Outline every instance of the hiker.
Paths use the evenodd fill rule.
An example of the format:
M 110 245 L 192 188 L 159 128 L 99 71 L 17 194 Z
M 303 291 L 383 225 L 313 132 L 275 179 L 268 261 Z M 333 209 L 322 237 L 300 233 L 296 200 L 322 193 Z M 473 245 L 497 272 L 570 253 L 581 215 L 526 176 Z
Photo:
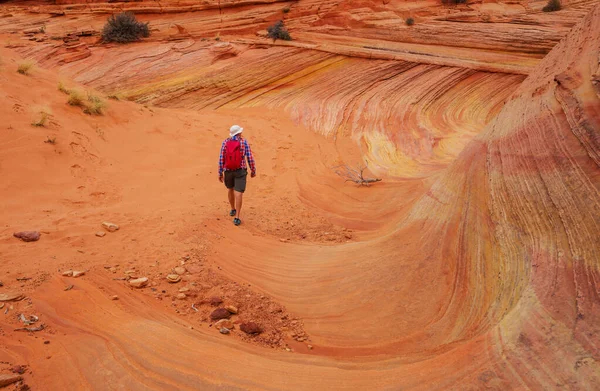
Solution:
M 246 188 L 247 170 L 246 158 L 251 171 L 251 177 L 256 177 L 256 169 L 255 164 L 249 144 L 242 136 L 243 128 L 237 125 L 233 125 L 230 129 L 230 137 L 223 142 L 221 148 L 219 162 L 219 181 L 225 184 L 228 190 L 228 197 L 231 207 L 230 216 L 234 217 L 233 223 L 237 226 L 241 224 L 240 215 L 242 204 L 242 198 Z

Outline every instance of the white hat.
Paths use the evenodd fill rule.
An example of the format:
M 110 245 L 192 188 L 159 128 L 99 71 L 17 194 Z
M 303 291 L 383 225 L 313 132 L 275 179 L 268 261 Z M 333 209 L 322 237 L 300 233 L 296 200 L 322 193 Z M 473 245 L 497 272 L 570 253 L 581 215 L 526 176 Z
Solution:
M 238 134 L 242 133 L 243 129 L 243 128 L 237 125 L 232 125 L 230 129 L 230 137 L 232 137 Z

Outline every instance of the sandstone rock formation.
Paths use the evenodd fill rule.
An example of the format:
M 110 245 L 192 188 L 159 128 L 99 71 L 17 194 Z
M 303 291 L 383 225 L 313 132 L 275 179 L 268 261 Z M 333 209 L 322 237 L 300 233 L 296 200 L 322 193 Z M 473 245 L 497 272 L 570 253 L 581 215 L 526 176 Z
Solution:
M 24 306 L 44 319 L 51 345 L 40 345 L 40 339 L 16 337 L 8 316 L 0 340 L 7 351 L 7 366 L 28 364 L 24 379 L 36 389 L 158 389 L 412 389 L 600 389 L 600 297 L 600 190 L 600 7 L 592 0 L 569 4 L 560 13 L 540 13 L 545 2 L 475 3 L 446 7 L 437 3 L 301 0 L 296 2 L 252 1 L 82 3 L 72 0 L 57 5 L 5 3 L 0 7 L 0 117 L 4 140 L 0 147 L 0 206 L 5 240 L 0 242 L 7 289 L 14 289 L 13 269 L 36 278 L 19 282 L 27 295 L 0 293 L 7 312 Z M 249 184 L 245 230 L 231 230 L 224 190 L 215 178 L 216 154 L 229 125 L 242 119 L 259 162 L 259 176 Z M 115 7 L 137 11 L 154 31 L 147 41 L 125 46 L 99 44 L 94 35 Z M 142 103 L 112 101 L 105 116 L 89 117 L 67 105 L 65 96 L 57 90 L 58 77 Z M 341 182 L 331 170 L 332 165 L 365 161 L 385 180 L 368 189 Z M 53 108 L 53 123 L 42 131 L 58 138 L 56 146 L 42 143 L 47 135 L 31 125 L 30 108 L 43 103 Z M 20 244 L 10 236 L 24 220 L 52 231 L 34 246 Z M 102 240 L 91 240 L 89 230 L 110 215 L 132 228 Z M 296 41 L 275 44 L 255 34 L 282 17 Z M 67 265 L 93 271 L 78 281 L 77 289 L 65 294 L 63 279 L 55 275 Z M 246 322 L 225 338 L 217 334 L 238 320 L 213 321 L 236 313 L 222 303 L 235 303 Z M 15 73 L 19 56 L 37 59 L 40 69 L 26 78 Z M 185 280 L 192 290 L 184 292 L 169 284 L 183 279 L 171 269 L 186 254 Z M 148 286 L 150 279 L 114 279 L 118 264 L 131 275 L 152 277 L 151 289 L 133 290 L 128 286 Z M 175 297 L 196 297 L 208 298 L 197 304 Z M 413 27 L 403 23 L 408 16 L 415 18 Z

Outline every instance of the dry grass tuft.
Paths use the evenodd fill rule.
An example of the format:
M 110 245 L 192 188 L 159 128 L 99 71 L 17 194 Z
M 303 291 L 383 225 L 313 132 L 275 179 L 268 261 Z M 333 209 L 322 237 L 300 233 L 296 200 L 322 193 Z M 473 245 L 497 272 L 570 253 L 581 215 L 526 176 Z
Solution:
M 79 90 L 74 89 L 69 91 L 69 95 L 68 104 L 72 106 L 76 106 L 83 107 L 85 104 L 85 98 L 83 93 Z
M 64 82 L 60 81 L 59 80 L 58 86 L 58 90 L 66 94 L 70 94 L 70 90 L 65 86 Z
M 95 115 L 102 115 L 107 106 L 105 102 L 99 97 L 88 93 L 88 102 L 84 111 L 86 114 Z
M 33 70 L 35 66 L 35 62 L 30 60 L 26 60 L 18 64 L 18 67 L 17 72 L 24 75 L 29 75 Z
M 48 122 L 51 116 L 51 111 L 48 107 L 43 107 L 36 113 L 33 122 L 32 120 L 32 125 L 38 127 L 45 127 Z

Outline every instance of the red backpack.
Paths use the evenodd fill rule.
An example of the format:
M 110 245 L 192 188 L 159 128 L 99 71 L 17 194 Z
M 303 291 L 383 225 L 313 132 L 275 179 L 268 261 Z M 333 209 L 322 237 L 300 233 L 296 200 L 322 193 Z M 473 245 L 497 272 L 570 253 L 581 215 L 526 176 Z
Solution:
M 240 140 L 231 139 L 226 142 L 225 149 L 225 157 L 224 168 L 227 170 L 236 170 L 241 168 L 242 160 L 241 144 Z

